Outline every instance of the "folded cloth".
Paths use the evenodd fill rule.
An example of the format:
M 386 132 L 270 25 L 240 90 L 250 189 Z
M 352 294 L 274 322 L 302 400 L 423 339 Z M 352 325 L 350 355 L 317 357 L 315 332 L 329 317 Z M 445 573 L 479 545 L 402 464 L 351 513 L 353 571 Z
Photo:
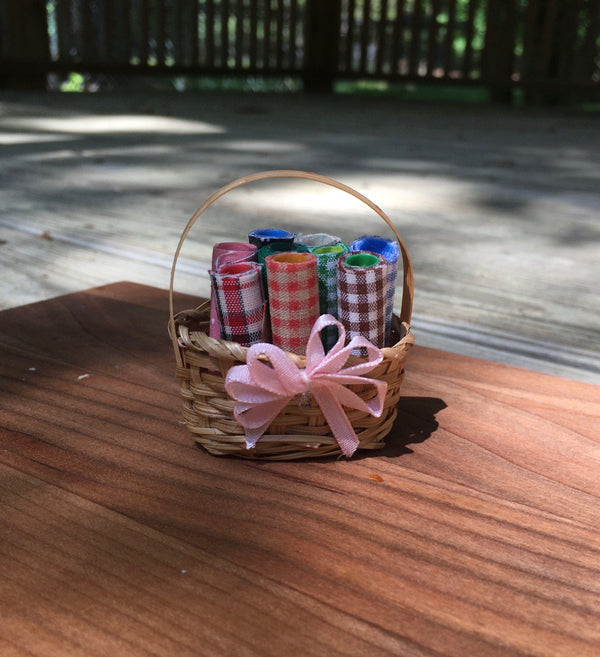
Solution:
M 244 242 L 222 242 L 214 245 L 212 253 L 212 270 L 215 271 L 220 267 L 229 264 L 256 260 L 257 246 Z M 209 335 L 217 338 L 221 338 L 221 326 L 219 321 L 215 298 L 214 297 L 214 287 L 211 287 L 211 305 Z
M 319 316 L 319 298 L 317 268 L 317 257 L 309 253 L 285 252 L 268 256 L 265 260 L 269 301 L 272 342 L 283 350 L 301 355 L 305 353 L 306 344 L 314 323 Z
M 385 314 L 386 320 L 386 345 L 389 340 L 394 304 L 399 255 L 399 245 L 397 241 L 374 235 L 365 235 L 353 241 L 350 247 L 350 251 L 366 251 L 375 253 L 385 257 L 388 265 Z
M 385 315 L 387 284 L 387 271 L 388 265 L 385 259 L 377 254 L 368 252 L 350 252 L 339 257 L 337 261 L 338 275 L 338 317 L 346 329 L 348 339 L 358 336 L 363 336 L 377 347 L 381 348 L 386 346 L 385 321 Z
M 337 261 L 340 256 L 348 252 L 348 246 L 341 241 L 334 245 L 313 247 L 309 250 L 317 257 L 317 269 L 319 289 L 319 295 L 320 315 L 329 314 L 337 318 L 338 314 L 337 285 Z M 324 348 L 327 352 L 337 341 L 337 328 L 333 325 L 325 326 L 321 334 Z
M 260 266 L 252 261 L 222 265 L 218 270 L 210 272 L 211 280 L 215 295 L 216 306 L 221 327 L 221 338 L 239 343 L 245 347 L 263 341 L 263 326 L 265 311 L 265 303 L 262 292 Z
M 259 249 L 267 244 L 275 241 L 280 242 L 287 242 L 292 243 L 296 237 L 296 233 L 279 229 L 259 229 L 253 231 L 248 234 L 248 241 Z
M 299 234 L 295 239 L 295 243 L 305 245 L 311 249 L 323 246 L 331 246 L 342 242 L 341 238 L 325 233 L 315 233 L 313 234 Z

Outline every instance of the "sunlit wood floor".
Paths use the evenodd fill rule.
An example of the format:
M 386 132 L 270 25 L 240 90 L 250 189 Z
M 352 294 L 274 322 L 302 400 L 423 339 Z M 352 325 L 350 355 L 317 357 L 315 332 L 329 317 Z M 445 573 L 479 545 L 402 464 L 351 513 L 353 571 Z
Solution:
M 173 254 L 184 226 L 196 208 L 217 188 L 243 175 L 269 169 L 300 169 L 329 175 L 362 192 L 386 211 L 402 234 L 412 256 L 415 272 L 414 330 L 419 344 L 593 382 L 600 382 L 600 116 L 561 109 L 500 108 L 477 105 L 418 104 L 386 98 L 208 94 L 49 94 L 5 93 L 0 96 L 0 308 L 8 308 L 107 283 L 126 280 L 167 288 Z M 185 243 L 174 288 L 202 296 L 208 295 L 207 267 L 213 242 L 243 238 L 254 227 L 279 226 L 303 232 L 333 232 L 349 240 L 363 233 L 386 233 L 380 218 L 349 197 L 311 182 L 288 180 L 247 186 L 225 196 L 205 213 Z

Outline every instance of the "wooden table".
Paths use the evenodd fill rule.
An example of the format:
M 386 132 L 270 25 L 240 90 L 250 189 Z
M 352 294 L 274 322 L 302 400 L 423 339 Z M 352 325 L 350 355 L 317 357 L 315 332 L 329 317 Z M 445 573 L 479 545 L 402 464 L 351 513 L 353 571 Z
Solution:
M 122 282 L 0 313 L 0 655 L 18 655 L 147 655 L 368 656 L 600 655 L 600 387 L 417 347 L 410 354 L 397 424 L 383 452 L 346 460 L 268 463 L 213 457 L 194 447 L 182 423 L 172 350 L 166 334 L 166 291 Z M 179 297 L 178 308 L 189 307 L 189 300 Z

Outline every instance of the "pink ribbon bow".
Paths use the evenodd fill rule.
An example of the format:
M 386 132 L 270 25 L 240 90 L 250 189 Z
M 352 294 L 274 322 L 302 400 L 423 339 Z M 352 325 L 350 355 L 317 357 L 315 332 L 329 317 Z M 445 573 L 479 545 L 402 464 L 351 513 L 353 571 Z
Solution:
M 344 455 L 350 457 L 357 448 L 359 441 L 342 407 L 348 407 L 367 412 L 376 417 L 381 417 L 387 386 L 386 382 L 362 377 L 383 360 L 382 352 L 364 337 L 354 337 L 345 348 L 345 328 L 331 315 L 321 315 L 314 324 L 307 343 L 306 354 L 306 369 L 300 369 L 285 351 L 272 344 L 258 343 L 248 349 L 245 365 L 232 367 L 226 376 L 225 389 L 236 402 L 234 409 L 234 417 L 245 430 L 247 449 L 254 447 L 267 428 L 293 397 L 299 394 L 310 391 L 320 407 Z M 320 337 L 321 329 L 334 324 L 338 329 L 338 340 L 326 355 Z M 350 384 L 371 384 L 378 394 L 367 402 L 346 387 Z M 368 360 L 352 366 L 343 368 L 352 350 L 362 347 L 366 348 Z M 265 356 L 269 363 L 264 360 L 260 356 Z

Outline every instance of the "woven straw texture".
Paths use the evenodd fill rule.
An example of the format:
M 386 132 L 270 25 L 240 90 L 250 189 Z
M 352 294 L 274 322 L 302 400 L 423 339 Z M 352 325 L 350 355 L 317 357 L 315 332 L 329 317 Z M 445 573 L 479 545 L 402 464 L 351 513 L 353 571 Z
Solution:
M 354 409 L 346 409 L 348 418 L 359 440 L 358 450 L 380 449 L 395 420 L 407 353 L 414 342 L 410 329 L 413 295 L 413 275 L 411 262 L 405 247 L 393 224 L 381 209 L 360 193 L 343 184 L 315 173 L 283 170 L 258 173 L 236 180 L 213 193 L 191 218 L 182 235 L 174 257 L 169 294 L 169 332 L 173 345 L 183 401 L 183 419 L 195 442 L 213 455 L 231 455 L 250 459 L 287 460 L 340 455 L 341 451 L 319 407 L 309 393 L 292 399 L 273 422 L 254 448 L 247 451 L 244 430 L 233 418 L 234 401 L 226 393 L 224 387 L 225 377 L 231 366 L 245 364 L 247 348 L 236 343 L 209 337 L 210 301 L 195 309 L 174 313 L 173 302 L 173 287 L 177 261 L 184 242 L 192 227 L 205 210 L 222 196 L 239 187 L 256 181 L 274 178 L 301 178 L 328 185 L 356 197 L 378 214 L 395 234 L 401 249 L 403 269 L 403 291 L 400 317 L 394 315 L 392 325 L 392 346 L 382 348 L 383 360 L 368 376 L 386 382 L 388 387 L 382 415 L 378 418 Z M 350 388 L 367 401 L 373 393 L 371 386 L 354 385 Z M 305 357 L 287 352 L 299 367 L 305 367 Z M 352 356 L 347 363 L 360 362 L 360 357 Z

